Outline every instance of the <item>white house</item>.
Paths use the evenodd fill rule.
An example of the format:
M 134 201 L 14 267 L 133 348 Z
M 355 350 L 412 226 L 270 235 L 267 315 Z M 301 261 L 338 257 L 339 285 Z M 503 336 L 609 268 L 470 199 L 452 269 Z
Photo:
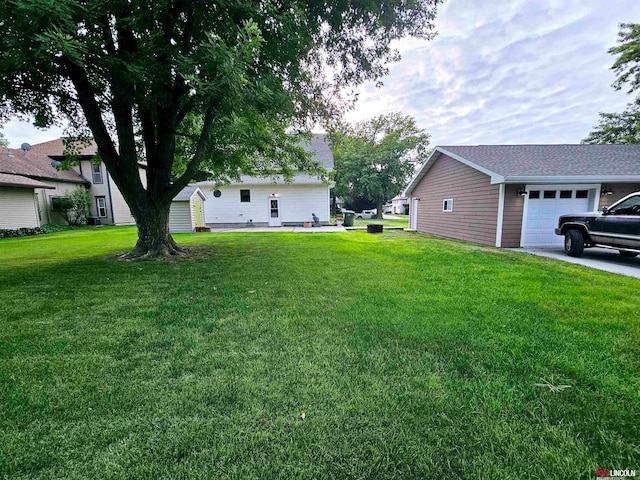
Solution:
M 396 196 L 391 200 L 392 206 L 392 214 L 407 214 L 408 212 L 409 198 L 401 196 Z
M 189 185 L 182 190 L 173 200 L 170 208 L 169 221 L 169 227 L 171 232 L 192 232 L 198 227 L 204 226 L 204 220 L 205 216 L 204 205 L 207 197 L 199 187 L 194 185 Z
M 296 173 L 292 182 L 288 183 L 281 178 L 276 179 L 246 176 L 242 176 L 239 182 L 221 186 L 213 182 L 200 182 L 196 184 L 206 191 L 205 214 L 207 225 L 221 227 L 254 225 L 259 226 L 276 226 L 299 225 L 311 221 L 314 213 L 323 225 L 330 222 L 330 184 L 308 174 Z M 312 153 L 313 158 L 321 163 L 328 172 L 334 169 L 333 156 L 324 135 L 314 135 L 310 142 L 302 144 Z
M 8 219 L 10 213 L 6 206 L 17 198 L 15 188 L 26 188 L 15 186 L 16 177 L 28 178 L 33 184 L 31 189 L 37 205 L 37 222 L 29 221 L 32 227 L 44 224 L 64 224 L 65 220 L 59 213 L 57 199 L 67 196 L 72 190 L 78 187 L 87 188 L 93 198 L 91 205 L 91 215 L 99 220 L 101 224 L 112 224 L 121 225 L 134 224 L 135 220 L 122 195 L 110 176 L 103 162 L 96 163 L 94 158 L 98 148 L 93 144 L 77 147 L 78 164 L 69 170 L 59 170 L 55 168 L 56 162 L 63 161 L 65 148 L 62 138 L 31 146 L 29 150 L 4 148 L 0 150 L 0 174 L 4 174 L 5 183 L 14 183 L 11 193 L 6 187 L 0 188 L 0 219 Z M 142 183 L 146 186 L 146 173 L 142 164 L 139 171 Z M 21 191 L 22 203 L 26 205 L 24 200 L 25 192 Z

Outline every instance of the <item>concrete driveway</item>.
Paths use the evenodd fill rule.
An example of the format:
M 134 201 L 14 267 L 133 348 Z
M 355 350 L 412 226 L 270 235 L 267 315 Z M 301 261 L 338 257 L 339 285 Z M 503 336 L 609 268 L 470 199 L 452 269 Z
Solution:
M 550 247 L 546 248 L 524 248 L 510 249 L 513 251 L 551 258 L 567 262 L 585 266 L 609 272 L 633 277 L 640 278 L 640 257 L 630 258 L 619 255 L 618 251 L 604 248 L 593 248 L 585 249 L 583 256 L 579 258 L 571 257 L 565 254 L 562 247 Z

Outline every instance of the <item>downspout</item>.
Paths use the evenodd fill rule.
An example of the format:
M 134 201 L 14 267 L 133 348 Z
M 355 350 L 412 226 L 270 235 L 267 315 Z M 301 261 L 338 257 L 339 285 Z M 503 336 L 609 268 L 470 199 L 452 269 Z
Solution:
M 108 169 L 105 168 L 106 174 L 107 185 L 109 198 L 109 203 L 112 219 L 112 221 L 114 225 L 116 224 L 115 219 L 115 215 L 113 207 L 112 196 L 110 185 L 110 178 Z

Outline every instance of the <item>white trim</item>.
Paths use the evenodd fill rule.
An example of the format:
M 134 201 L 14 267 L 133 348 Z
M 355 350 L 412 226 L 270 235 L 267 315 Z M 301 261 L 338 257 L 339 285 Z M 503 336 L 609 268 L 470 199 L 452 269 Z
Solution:
M 450 213 L 453 212 L 454 204 L 454 199 L 452 198 L 445 198 L 447 199 L 443 199 L 443 204 L 442 211 L 446 213 Z M 448 209 L 446 209 L 446 203 L 449 202 L 450 204 L 450 208 Z
M 491 184 L 504 182 L 504 177 L 495 172 L 494 172 L 472 162 L 458 155 L 441 148 L 442 147 L 437 147 L 438 150 L 444 154 L 451 157 L 472 168 L 491 177 Z
M 585 175 L 581 176 L 511 176 L 503 177 L 503 182 L 508 184 L 519 183 L 543 184 L 547 185 L 554 184 L 565 184 L 577 185 L 585 183 L 629 183 L 640 182 L 640 175 L 625 175 L 610 176 L 602 175 Z M 496 181 L 492 178 L 492 184 L 501 183 Z
M 578 183 L 570 184 L 564 184 L 546 183 L 544 184 L 528 184 L 524 187 L 528 194 L 525 195 L 521 230 L 520 245 L 521 248 L 525 247 L 525 234 L 527 225 L 529 196 L 528 193 L 531 190 L 544 190 L 545 187 L 552 186 L 554 190 L 563 190 L 561 189 L 570 190 L 586 190 L 595 189 L 598 194 L 602 185 L 598 184 L 582 184 Z M 599 200 L 599 196 L 596 195 L 594 199 L 595 206 L 590 208 L 597 210 Z
M 497 216 L 496 235 L 496 247 L 501 248 L 501 243 L 503 227 L 504 210 L 505 196 L 505 184 L 501 183 L 499 186 L 498 212 Z

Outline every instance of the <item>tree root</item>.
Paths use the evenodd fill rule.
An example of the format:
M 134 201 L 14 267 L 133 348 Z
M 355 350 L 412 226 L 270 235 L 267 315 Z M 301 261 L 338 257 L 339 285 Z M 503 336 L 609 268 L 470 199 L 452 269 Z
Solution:
M 151 245 L 142 245 L 139 243 L 130 251 L 118 257 L 121 260 L 134 260 L 148 258 L 162 258 L 176 256 L 184 257 L 189 255 L 190 251 L 188 248 L 179 246 L 172 239 L 168 241 Z

